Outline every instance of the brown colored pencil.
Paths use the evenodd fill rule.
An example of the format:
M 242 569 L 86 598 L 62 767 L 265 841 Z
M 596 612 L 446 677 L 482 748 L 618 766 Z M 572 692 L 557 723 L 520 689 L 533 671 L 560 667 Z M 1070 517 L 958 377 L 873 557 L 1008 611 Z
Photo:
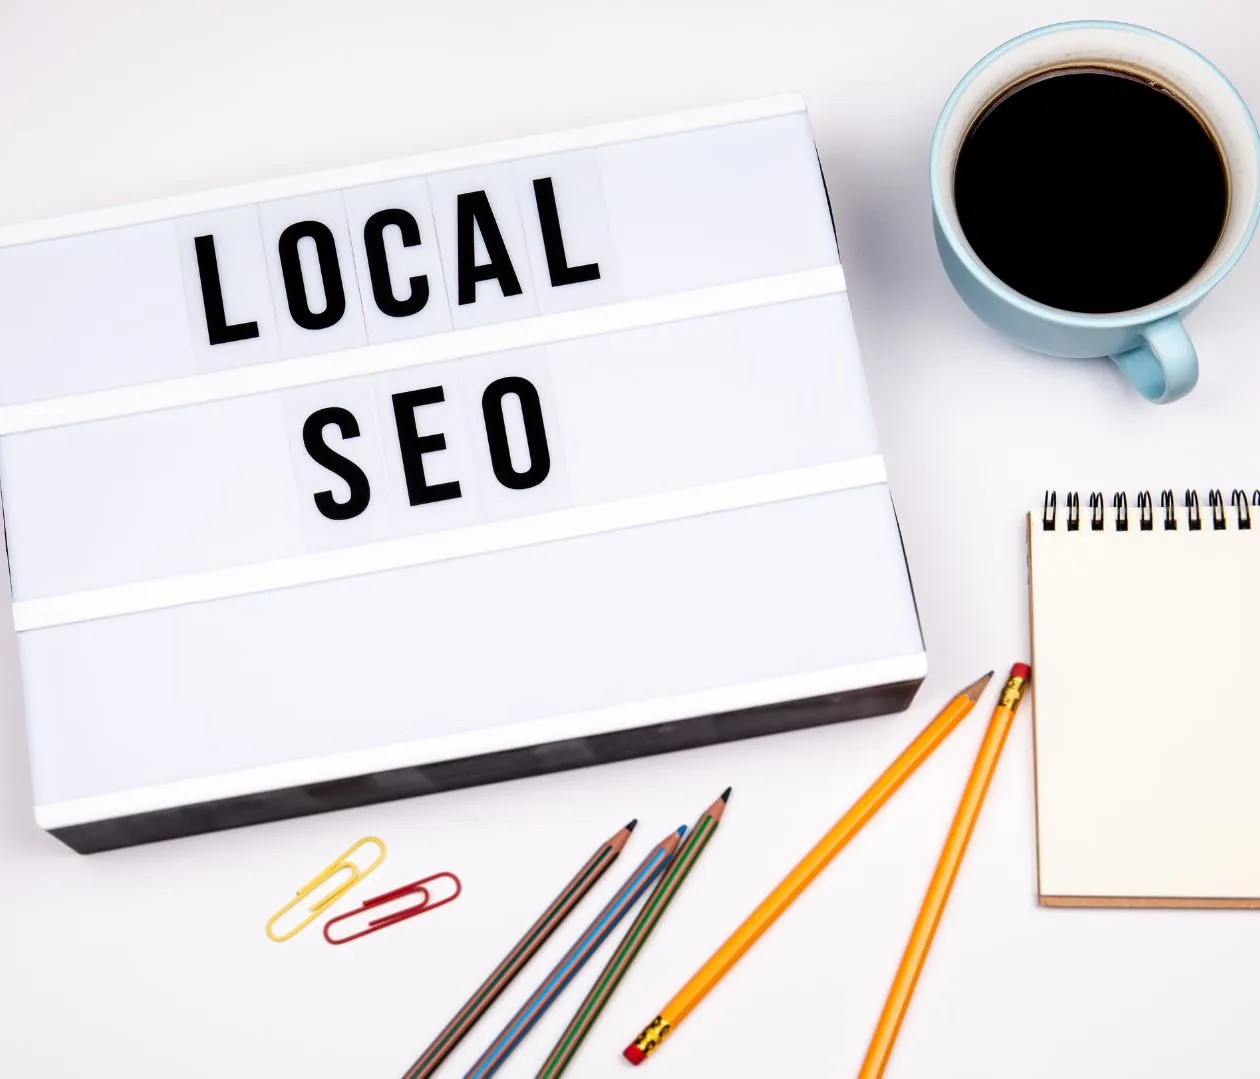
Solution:
M 433 1074 L 449 1054 L 618 857 L 637 823 L 633 820 L 603 843 L 509 953 L 404 1075 L 403 1079 L 426 1079 Z

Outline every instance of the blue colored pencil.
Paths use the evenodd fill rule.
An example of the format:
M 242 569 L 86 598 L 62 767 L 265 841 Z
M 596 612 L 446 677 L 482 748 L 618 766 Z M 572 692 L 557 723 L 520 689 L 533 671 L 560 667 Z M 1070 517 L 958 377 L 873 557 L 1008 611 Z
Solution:
M 651 851 L 591 924 L 468 1072 L 464 1079 L 486 1079 L 495 1073 L 619 923 L 666 869 L 686 830 L 684 825 L 668 836 Z

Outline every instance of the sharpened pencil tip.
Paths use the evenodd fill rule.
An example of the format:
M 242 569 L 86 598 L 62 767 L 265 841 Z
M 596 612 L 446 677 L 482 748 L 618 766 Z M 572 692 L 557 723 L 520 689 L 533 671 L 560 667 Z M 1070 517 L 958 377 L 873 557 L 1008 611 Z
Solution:
M 625 825 L 625 830 L 631 832 L 634 830 L 637 824 L 637 818 L 630 820 L 626 826 Z
M 991 670 L 961 691 L 961 695 L 968 697 L 973 702 L 977 701 L 995 672 Z
M 681 837 L 685 834 L 686 830 L 686 825 L 682 825 L 676 830 L 676 834 Z
M 720 797 L 723 802 L 727 802 L 732 791 L 732 787 L 728 786 L 725 790 Z

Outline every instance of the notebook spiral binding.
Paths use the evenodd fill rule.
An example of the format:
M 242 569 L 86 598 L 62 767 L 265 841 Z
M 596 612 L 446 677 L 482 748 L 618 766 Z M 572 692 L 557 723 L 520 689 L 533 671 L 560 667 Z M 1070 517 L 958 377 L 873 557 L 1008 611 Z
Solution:
M 1115 493 L 1110 501 L 1114 531 L 1129 531 L 1132 525 L 1135 530 L 1150 531 L 1156 528 L 1157 518 L 1163 530 L 1177 530 L 1182 523 L 1188 531 L 1201 531 L 1205 527 L 1198 491 L 1186 490 L 1179 509 L 1174 490 L 1166 489 L 1159 493 L 1158 513 L 1151 492 L 1144 490 L 1135 496 L 1136 513 L 1131 521 L 1128 496 L 1123 492 Z M 1236 530 L 1250 530 L 1252 526 L 1252 506 L 1260 513 L 1260 489 L 1254 490 L 1249 498 L 1244 489 L 1233 489 L 1229 499 L 1230 514 L 1228 518 L 1224 494 L 1220 489 L 1211 489 L 1207 499 L 1210 524 L 1213 531 L 1226 529 L 1231 516 Z M 1089 492 L 1086 515 L 1082 516 L 1081 497 L 1077 491 L 1065 492 L 1063 501 L 1066 529 L 1070 531 L 1104 531 L 1107 518 L 1107 503 L 1103 492 Z M 1042 526 L 1045 531 L 1056 530 L 1059 514 L 1058 493 L 1047 489 L 1043 505 Z

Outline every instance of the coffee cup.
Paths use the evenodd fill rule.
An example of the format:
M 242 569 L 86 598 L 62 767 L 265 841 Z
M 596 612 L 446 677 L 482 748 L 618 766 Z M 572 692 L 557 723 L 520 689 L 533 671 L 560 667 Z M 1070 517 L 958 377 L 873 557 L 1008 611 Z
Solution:
M 1260 217 L 1260 137 L 1248 108 L 1228 80 L 1202 56 L 1174 39 L 1140 26 L 1083 20 L 1042 27 L 1009 41 L 988 54 L 965 75 L 944 106 L 931 143 L 930 176 L 936 242 L 947 276 L 968 306 L 987 324 L 1028 349 L 1059 357 L 1110 357 L 1141 395 L 1154 403 L 1172 402 L 1192 390 L 1198 378 L 1198 357 L 1182 320 L 1231 270 L 1245 250 Z

